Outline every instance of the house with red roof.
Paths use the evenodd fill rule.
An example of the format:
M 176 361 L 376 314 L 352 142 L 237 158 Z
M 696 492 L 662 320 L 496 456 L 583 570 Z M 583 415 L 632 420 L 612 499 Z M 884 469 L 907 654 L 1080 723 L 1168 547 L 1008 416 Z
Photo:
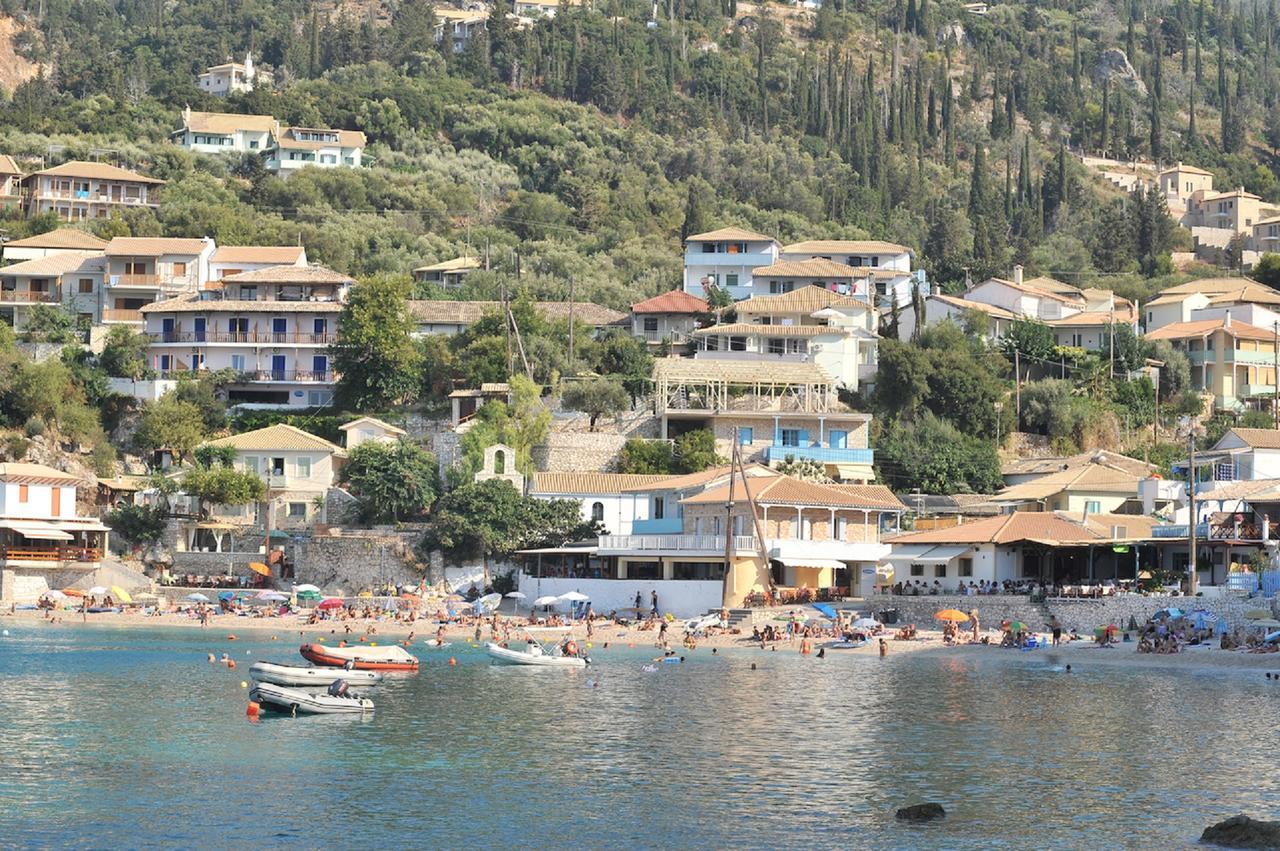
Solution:
M 631 305 L 631 327 L 633 336 L 642 339 L 651 346 L 657 346 L 667 342 L 673 345 L 685 345 L 689 340 L 689 335 L 708 319 L 711 309 L 706 300 L 681 290 L 672 290 Z

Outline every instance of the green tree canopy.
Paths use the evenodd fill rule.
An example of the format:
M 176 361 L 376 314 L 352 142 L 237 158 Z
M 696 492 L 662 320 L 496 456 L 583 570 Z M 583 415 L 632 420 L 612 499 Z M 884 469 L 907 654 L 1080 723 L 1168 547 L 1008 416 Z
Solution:
M 410 282 L 403 278 L 380 276 L 354 286 L 339 318 L 339 341 L 331 347 L 334 368 L 340 375 L 336 391 L 342 403 L 353 410 L 376 410 L 405 401 L 415 394 L 420 384 L 421 353 L 411 338 L 414 325 L 406 306 L 411 290 Z
M 600 417 L 614 417 L 628 409 L 629 396 L 620 379 L 613 376 L 601 376 L 584 380 L 567 383 L 561 397 L 562 404 L 567 408 L 589 414 L 589 431 L 595 431 L 597 422 Z
M 157 401 L 146 406 L 134 436 L 134 443 L 142 451 L 170 450 L 180 459 L 190 459 L 193 451 L 208 435 L 201 411 L 196 405 L 181 400 L 171 391 Z
M 362 443 L 352 450 L 342 470 L 341 479 L 359 499 L 363 518 L 368 522 L 378 523 L 399 520 L 422 513 L 434 502 L 437 491 L 437 469 L 435 456 L 418 446 L 404 441 L 392 443 L 370 441 Z

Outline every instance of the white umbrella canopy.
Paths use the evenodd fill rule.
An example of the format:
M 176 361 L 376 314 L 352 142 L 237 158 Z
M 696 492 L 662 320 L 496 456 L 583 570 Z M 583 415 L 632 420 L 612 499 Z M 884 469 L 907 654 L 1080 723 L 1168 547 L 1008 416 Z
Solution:
M 95 586 L 87 590 L 90 595 L 102 595 L 108 593 L 108 588 L 101 586 Z
M 205 603 L 210 602 L 210 598 L 203 594 L 197 592 L 187 595 L 184 599 L 195 602 L 203 602 Z
M 301 585 L 297 585 L 293 587 L 293 591 L 301 593 L 306 592 L 313 592 L 320 593 L 321 589 L 314 585 L 310 584 L 303 584 Z
M 515 599 L 525 599 L 526 595 L 521 592 L 517 591 L 513 591 L 506 594 L 505 595 L 506 598 Z
M 862 617 L 857 619 L 852 622 L 851 627 L 859 629 L 873 629 L 880 626 L 879 622 L 871 618 Z
M 494 593 L 479 598 L 476 602 L 477 608 L 488 609 L 494 609 L 501 603 L 502 595 Z
M 553 605 L 561 600 L 560 598 L 555 596 L 542 596 L 535 599 L 533 603 L 534 606 L 546 606 Z
M 582 602 L 587 601 L 591 598 L 586 595 L 576 591 L 572 591 L 561 595 L 557 599 L 562 601 L 571 602 Z

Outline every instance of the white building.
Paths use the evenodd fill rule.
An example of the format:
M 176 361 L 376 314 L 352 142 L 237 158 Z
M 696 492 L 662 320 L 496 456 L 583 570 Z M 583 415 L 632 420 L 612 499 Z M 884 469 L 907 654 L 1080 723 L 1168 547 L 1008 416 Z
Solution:
M 845 294 L 875 293 L 875 305 L 882 310 L 907 307 L 911 304 L 917 277 L 911 272 L 912 251 L 904 246 L 877 240 L 810 240 L 783 246 L 780 250 L 780 259 L 784 261 L 827 260 L 852 268 L 857 285 Z
M 152 337 L 150 364 L 163 378 L 189 371 L 230 369 L 240 377 L 227 388 L 230 402 L 275 408 L 324 406 L 331 405 L 335 380 L 328 349 L 337 340 L 337 319 L 352 281 L 349 277 L 318 266 L 274 266 L 224 277 L 222 290 L 183 296 L 143 307 L 147 333 Z
M 723 289 L 736 301 L 758 294 L 768 294 L 753 285 L 754 269 L 772 266 L 779 259 L 779 245 L 773 238 L 738 228 L 730 227 L 691 236 L 686 241 L 683 286 L 684 291 L 700 298 L 708 298 L 710 289 Z
M 412 275 L 415 282 L 433 284 L 447 290 L 455 290 L 461 288 L 467 275 L 483 267 L 483 263 L 479 257 L 460 257 L 414 268 Z
M 679 531 L 680 521 L 677 501 L 673 499 L 663 500 L 663 494 L 672 493 L 663 483 L 685 479 L 681 476 L 586 472 L 538 472 L 533 475 L 529 490 L 529 496 L 547 500 L 569 499 L 581 503 L 583 520 L 602 523 L 606 534 L 631 535 L 638 529 L 652 533 L 662 530 Z M 670 519 L 666 517 L 665 509 L 671 509 Z
M 203 92 L 224 98 L 233 92 L 247 93 L 253 91 L 255 78 L 257 73 L 250 54 L 246 53 L 243 63 L 230 62 L 210 67 L 198 76 L 198 86 Z
M 233 448 L 235 452 L 235 468 L 258 474 L 267 486 L 266 505 L 272 529 L 299 530 L 315 522 L 320 512 L 317 504 L 335 484 L 346 453 L 341 447 L 310 433 L 286 424 L 279 424 L 211 441 L 207 445 Z M 252 522 L 262 526 L 264 505 L 250 506 L 223 506 L 215 508 L 214 515 L 231 521 Z
M 319 128 L 285 127 L 275 134 L 266 162 L 266 169 L 283 177 L 309 166 L 324 168 L 349 167 L 361 167 L 364 163 L 364 152 L 367 142 L 365 134 L 359 131 Z
M 209 264 L 215 247 L 212 239 L 118 237 L 111 240 L 105 251 L 106 261 L 103 284 L 102 303 L 105 321 L 138 322 L 143 320 L 138 312 L 146 305 L 179 295 L 200 292 L 209 281 Z
M 298 246 L 221 246 L 216 249 L 211 257 L 209 278 L 210 282 L 220 282 L 228 277 L 238 275 L 242 273 L 280 266 L 304 267 L 308 265 L 305 248 Z
M 279 132 L 278 120 L 269 115 L 237 114 L 192 111 L 189 107 L 182 112 L 182 125 L 170 135 L 175 143 L 192 152 L 214 154 L 239 154 L 251 152 L 259 153 L 267 151 L 273 144 L 273 136 Z
M 710 317 L 711 311 L 707 301 L 680 290 L 672 290 L 631 305 L 631 335 L 644 340 L 652 346 L 661 346 L 665 341 L 680 347 L 689 341 L 691 333 Z
M 482 10 L 474 10 L 460 9 L 448 6 L 436 6 L 434 10 L 435 20 L 435 40 L 438 45 L 447 40 L 455 54 L 464 51 L 473 37 L 487 27 L 488 14 Z
M 81 579 L 100 565 L 106 550 L 108 529 L 97 518 L 80 516 L 77 512 L 77 486 L 82 483 L 77 477 L 44 465 L 25 463 L 0 463 L 0 601 L 30 603 L 47 591 L 60 589 Z
M 60 254 L 24 261 L 0 268 L 0 316 L 7 320 L 15 331 L 25 330 L 31 311 L 38 305 L 62 305 L 95 325 L 102 321 L 101 296 L 104 259 L 101 252 L 65 252 Z
M 25 176 L 22 181 L 28 216 L 52 212 L 63 222 L 75 222 L 110 217 L 113 213 L 140 207 L 157 208 L 159 204 L 158 190 L 164 185 L 164 181 L 104 163 L 77 161 L 71 161 Z
M 364 443 L 394 443 L 408 435 L 404 429 L 395 426 L 373 417 L 364 416 L 339 426 L 339 430 L 344 433 L 344 446 L 349 451 Z
M 738 321 L 730 324 L 715 325 L 693 331 L 692 335 L 697 343 L 696 360 L 815 363 L 840 385 L 855 391 L 874 380 L 877 368 L 877 311 L 861 297 L 840 294 L 820 286 L 805 286 L 777 295 L 758 295 L 737 304 Z

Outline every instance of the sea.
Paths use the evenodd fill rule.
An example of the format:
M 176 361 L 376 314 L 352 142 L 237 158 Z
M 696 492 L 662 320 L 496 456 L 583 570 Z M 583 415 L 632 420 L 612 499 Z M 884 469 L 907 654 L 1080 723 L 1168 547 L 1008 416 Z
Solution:
M 689 651 L 685 662 L 650 664 L 656 650 L 619 644 L 598 632 L 586 671 L 492 667 L 482 649 L 462 641 L 442 650 L 414 649 L 424 663 L 418 674 L 395 675 L 370 692 L 377 709 L 367 717 L 246 716 L 248 667 L 255 659 L 299 663 L 297 632 L 226 639 L 225 630 L 64 627 L 0 623 L 9 633 L 0 637 L 0 847 L 141 848 L 161 847 L 531 848 L 1192 848 L 1205 826 L 1240 812 L 1271 818 L 1280 812 L 1279 685 L 1259 671 L 1092 666 L 1077 653 L 1070 674 L 1050 651 L 890 654 L 888 658 L 832 651 L 825 659 L 757 650 Z M 918 826 L 895 821 L 897 807 L 928 801 L 944 804 L 946 820 Z M 208 653 L 233 657 L 237 667 L 207 661 Z

